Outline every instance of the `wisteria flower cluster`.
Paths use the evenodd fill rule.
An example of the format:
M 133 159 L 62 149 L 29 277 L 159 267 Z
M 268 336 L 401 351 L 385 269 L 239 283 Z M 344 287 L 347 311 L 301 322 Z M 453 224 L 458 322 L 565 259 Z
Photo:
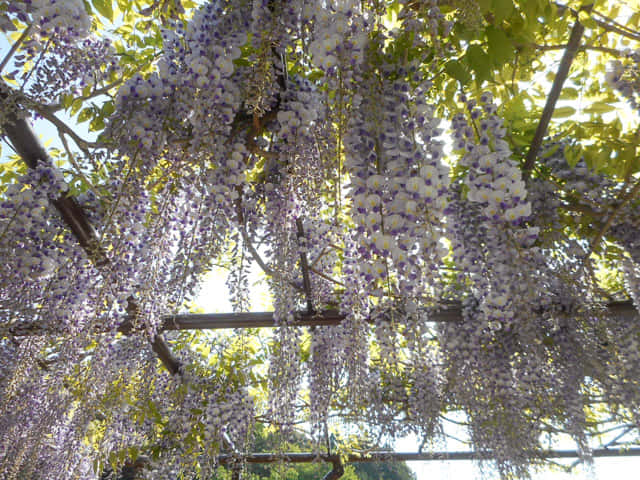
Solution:
M 378 88 L 373 77 L 365 84 L 371 95 L 354 97 L 354 109 L 345 141 L 346 157 L 345 166 L 350 175 L 351 183 L 349 194 L 352 204 L 352 214 L 358 239 L 357 255 L 362 259 L 362 273 L 369 284 L 368 292 L 380 295 L 383 284 L 389 280 L 392 271 L 396 273 L 401 291 L 421 290 L 423 278 L 432 278 L 433 271 L 446 253 L 440 242 L 443 214 L 447 204 L 449 177 L 448 167 L 443 163 L 442 143 L 436 139 L 441 132 L 438 128 L 439 120 L 434 117 L 434 108 L 426 103 L 424 97 L 428 82 L 413 90 L 401 77 Z M 394 72 L 383 68 L 383 76 L 405 75 L 409 72 Z
M 32 4 L 33 11 L 32 16 L 39 27 L 41 36 L 49 36 L 60 33 L 78 38 L 86 37 L 89 33 L 91 25 L 91 20 L 83 3 L 81 0 L 35 0 Z
M 605 81 L 629 101 L 634 110 L 640 107 L 638 103 L 638 93 L 640 90 L 640 75 L 638 69 L 638 64 L 640 60 L 640 51 L 628 51 L 626 62 L 618 60 L 611 61 L 607 66 L 607 71 L 605 77 Z
M 6 75 L 21 88 L 2 87 L 3 121 L 34 105 L 57 126 L 56 111 L 113 94 L 101 111 L 108 126 L 95 143 L 83 142 L 66 130 L 86 154 L 78 165 L 69 149 L 65 175 L 45 162 L 19 176 L 3 166 L 0 174 L 9 180 L 0 200 L 0 311 L 0 478 L 91 478 L 131 467 L 148 479 L 211 477 L 222 451 L 240 459 L 248 451 L 256 417 L 287 435 L 298 425 L 309 425 L 317 453 L 324 454 L 334 415 L 354 420 L 352 425 L 381 442 L 413 432 L 434 443 L 445 431 L 443 415 L 463 411 L 469 438 L 480 458 L 493 460 L 503 478 L 525 477 L 530 465 L 544 455 L 540 438 L 552 429 L 571 434 L 583 458 L 589 457 L 587 402 L 611 401 L 636 422 L 640 415 L 640 339 L 636 324 L 606 314 L 601 282 L 592 268 L 595 251 L 608 266 L 619 261 L 620 288 L 639 308 L 640 212 L 631 181 L 593 173 L 582 160 L 569 168 L 564 141 L 546 141 L 532 171 L 519 163 L 520 152 L 501 115 L 511 107 L 503 87 L 491 84 L 492 92 L 462 95 L 460 114 L 453 90 L 471 91 L 462 73 L 482 85 L 481 70 L 473 61 L 502 36 L 500 21 L 487 26 L 477 1 L 441 5 L 435 0 L 403 0 L 398 2 L 231 0 L 203 1 L 188 14 L 169 14 L 169 2 L 157 2 L 140 12 L 123 10 L 123 16 L 161 22 L 145 40 L 158 49 L 153 61 L 133 73 L 118 42 L 94 38 L 85 1 L 0 1 L 0 28 L 31 24 L 11 59 L 18 70 Z M 196 297 L 202 276 L 215 264 L 229 269 L 234 311 L 250 307 L 249 270 L 255 263 L 267 274 L 276 326 L 270 338 L 245 333 L 198 335 L 163 332 L 179 362 L 172 376 L 161 369 L 154 353 L 161 330 Z M 610 67 L 605 79 L 637 108 L 637 52 Z M 65 200 L 86 213 L 96 237 L 81 247 L 53 207 Z M 302 330 L 297 319 L 341 315 L 339 324 Z M 455 321 L 433 322 L 450 301 L 463 311 Z M 450 41 L 448 34 L 487 34 L 486 43 Z
M 221 6 L 214 2 L 198 10 L 186 29 L 176 22 L 173 29 L 165 29 L 162 34 L 164 56 L 158 60 L 158 71 L 146 78 L 139 75 L 133 77 L 120 87 L 117 98 L 117 109 L 115 119 L 109 127 L 110 135 L 119 141 L 121 151 L 133 158 L 139 150 L 146 152 L 144 156 L 148 164 L 146 172 L 150 171 L 168 142 L 189 142 L 193 149 L 222 144 L 241 102 L 240 91 L 233 76 L 235 70 L 234 61 L 240 54 L 240 48 L 247 41 L 248 20 L 241 9 L 224 13 Z
M 333 0 L 325 4 L 321 2 L 312 2 L 307 4 L 303 15 L 304 20 L 313 23 L 314 36 L 309 48 L 314 65 L 318 68 L 328 73 L 335 72 L 336 65 L 358 65 L 364 59 L 364 49 L 366 48 L 368 23 L 359 10 L 358 2 L 354 0 Z
M 22 84 L 22 92 L 28 94 L 28 98 L 32 101 L 56 106 L 63 101 L 66 95 L 81 95 L 84 88 L 97 89 L 114 78 L 121 71 L 116 61 L 115 49 L 109 39 L 100 39 L 91 34 L 91 18 L 82 0 L 36 0 L 38 1 L 14 2 L 8 10 L 13 20 L 29 24 L 32 34 L 25 38 L 22 44 L 23 53 L 13 58 L 13 68 L 6 77 Z
M 10 268 L 19 275 L 34 281 L 50 277 L 60 263 L 65 261 L 53 240 L 62 227 L 60 222 L 49 216 L 48 205 L 50 200 L 55 200 L 67 190 L 67 186 L 59 171 L 40 163 L 36 169 L 23 176 L 15 183 L 10 185 L 4 193 L 5 198 L 2 204 L 2 238 L 6 248 L 20 238 L 22 245 L 15 249 L 13 253 L 6 255 L 15 262 Z
M 466 153 L 461 160 L 461 164 L 469 168 L 465 181 L 468 201 L 481 204 L 484 217 L 493 223 L 508 222 L 515 224 L 531 215 L 531 206 L 526 200 L 527 192 L 521 177 L 521 172 L 516 163 L 510 159 L 511 153 L 509 146 L 503 138 L 506 131 L 502 125 L 502 121 L 496 114 L 496 107 L 492 102 L 491 95 L 487 93 L 480 97 L 481 107 L 476 106 L 474 101 L 467 102 L 468 114 L 471 122 L 477 122 L 478 137 L 464 114 L 458 114 L 452 122 L 456 140 L 455 148 L 466 149 Z
M 550 169 L 550 173 L 558 180 L 562 182 L 565 194 L 571 197 L 593 217 L 601 222 L 609 222 L 610 226 L 606 233 L 617 243 L 622 246 L 636 263 L 640 260 L 640 241 L 634 232 L 636 227 L 640 224 L 640 216 L 637 200 L 631 199 L 620 207 L 619 200 L 630 194 L 624 184 L 602 174 L 595 172 L 588 167 L 584 158 L 580 159 L 572 169 L 567 162 L 564 151 L 568 146 L 562 143 L 550 143 L 547 147 L 544 162 Z
M 437 51 L 442 48 L 442 41 L 449 36 L 454 26 L 454 22 L 447 19 L 440 9 L 437 0 L 421 0 L 417 2 L 413 0 L 401 0 L 399 3 L 403 6 L 398 15 L 398 19 L 402 22 L 402 30 L 414 34 L 414 44 L 419 44 L 428 48 L 432 47 Z

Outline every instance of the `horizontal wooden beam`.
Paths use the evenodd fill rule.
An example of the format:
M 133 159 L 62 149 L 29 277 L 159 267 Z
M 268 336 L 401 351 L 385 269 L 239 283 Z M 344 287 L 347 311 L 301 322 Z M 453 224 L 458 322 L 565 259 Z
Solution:
M 268 328 L 277 327 L 273 312 L 256 312 L 254 313 L 220 313 L 198 314 L 180 314 L 163 317 L 162 330 L 201 330 L 247 328 Z M 345 315 L 340 313 L 336 310 L 328 310 L 311 314 L 304 312 L 299 312 L 296 316 L 293 325 L 301 327 L 336 325 L 340 323 L 345 319 Z M 433 322 L 462 322 L 463 318 L 460 306 L 451 305 L 440 311 L 428 314 L 427 320 Z M 607 306 L 607 311 L 610 315 L 632 319 L 638 319 L 638 313 L 632 303 L 628 301 L 611 302 Z
M 253 453 L 242 456 L 222 455 L 217 457 L 218 463 L 222 465 L 232 464 L 241 461 L 264 464 L 283 462 L 284 463 L 309 463 L 319 461 L 333 463 L 342 459 L 348 463 L 373 462 L 429 461 L 476 461 L 487 457 L 473 451 L 443 452 L 394 452 L 381 451 L 364 454 L 350 454 L 345 457 L 307 452 L 301 453 L 296 452 L 286 453 Z M 640 448 L 617 448 L 613 449 L 605 448 L 591 450 L 591 456 L 595 458 L 640 456 Z M 540 457 L 548 459 L 571 458 L 581 458 L 579 452 L 572 450 L 548 450 L 541 452 Z
M 246 313 L 219 313 L 197 314 L 181 314 L 164 317 L 162 325 L 163 330 L 194 330 L 217 329 L 250 328 L 271 328 L 276 326 L 276 321 L 274 317 L 274 312 L 248 312 Z M 296 315 L 294 325 L 302 327 L 337 325 L 345 319 L 345 315 L 335 310 L 327 310 L 316 314 L 300 313 Z
M 162 317 L 161 331 L 182 330 L 204 330 L 273 328 L 277 326 L 274 316 L 274 312 L 246 312 L 240 313 L 177 314 Z M 338 325 L 347 317 L 336 310 L 326 310 L 315 313 L 300 312 L 294 317 L 295 321 L 290 325 L 298 327 L 310 327 Z M 631 301 L 619 301 L 607 304 L 607 314 L 629 321 L 640 321 L 640 316 Z M 442 310 L 429 314 L 427 321 L 436 323 L 449 322 L 463 322 L 461 307 L 452 305 Z M 9 332 L 15 336 L 24 336 L 37 335 L 45 333 L 64 333 L 58 332 L 43 331 L 37 322 L 20 322 L 9 328 Z M 132 333 L 133 327 L 131 321 L 124 321 L 119 328 L 120 332 L 126 334 Z

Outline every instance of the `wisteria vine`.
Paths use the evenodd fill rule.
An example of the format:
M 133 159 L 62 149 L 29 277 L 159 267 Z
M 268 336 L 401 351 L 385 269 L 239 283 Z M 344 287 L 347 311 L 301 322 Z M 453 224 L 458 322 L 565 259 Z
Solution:
M 284 436 L 307 424 L 317 452 L 322 452 L 339 416 L 379 444 L 410 433 L 433 445 L 447 436 L 444 421 L 449 412 L 463 411 L 471 445 L 480 459 L 490 461 L 502 478 L 523 477 L 544 458 L 543 435 L 559 431 L 572 437 L 582 458 L 589 459 L 593 429 L 587 417 L 594 398 L 640 425 L 640 333 L 637 322 L 607 314 L 606 302 L 625 298 L 640 308 L 640 211 L 637 172 L 622 176 L 595 171 L 585 158 L 569 158 L 574 144 L 562 134 L 545 140 L 533 170 L 526 168 L 506 112 L 510 104 L 492 92 L 461 86 L 463 50 L 453 36 L 470 35 L 488 21 L 475 1 L 454 8 L 432 0 L 400 2 L 212 0 L 190 11 L 158 16 L 156 49 L 136 71 L 124 69 L 127 52 L 119 42 L 96 35 L 95 19 L 80 0 L 0 2 L 0 29 L 23 31 L 6 61 L 0 93 L 0 124 L 33 112 L 60 128 L 69 167 L 63 172 L 44 157 L 33 169 L 7 173 L 0 200 L 0 311 L 0 478 L 96 478 L 111 470 L 136 464 L 147 479 L 213 475 L 220 452 L 241 458 L 249 450 L 256 421 L 268 423 Z M 203 276 L 215 265 L 227 267 L 234 309 L 249 307 L 247 268 L 253 262 L 266 273 L 277 327 L 269 339 L 238 332 L 193 341 L 184 334 L 170 334 L 181 365 L 175 376 L 159 369 L 151 345 L 166 315 L 179 312 L 197 297 Z M 636 111 L 640 88 L 637 50 L 611 63 L 602 80 Z M 50 203 L 73 195 L 95 230 L 97 244 L 82 248 Z M 91 125 L 101 135 L 92 143 L 61 127 L 56 112 L 109 96 L 79 115 L 104 115 Z M 302 329 L 296 323 L 297 314 L 318 315 L 331 308 L 345 316 L 340 325 Z M 451 304 L 462 305 L 462 321 L 433 324 L 434 315 Z M 80 151 L 74 157 L 65 138 L 71 138 Z M 152 15 L 159 1 L 142 14 Z M 461 84 L 447 83 L 450 74 Z

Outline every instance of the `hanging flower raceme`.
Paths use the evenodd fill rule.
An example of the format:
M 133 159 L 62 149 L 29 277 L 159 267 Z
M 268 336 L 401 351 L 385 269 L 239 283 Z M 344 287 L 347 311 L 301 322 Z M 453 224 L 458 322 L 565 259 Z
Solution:
M 224 9 L 218 2 L 211 2 L 199 9 L 186 27 L 176 23 L 172 30 L 167 29 L 162 32 L 164 54 L 157 63 L 157 71 L 146 78 L 137 74 L 120 87 L 116 104 L 116 112 L 108 129 L 109 135 L 118 142 L 119 151 L 133 159 L 140 155 L 144 173 L 149 173 L 166 150 L 177 150 L 193 162 L 201 162 L 211 157 L 201 155 L 202 150 L 210 150 L 214 158 L 225 151 L 223 146 L 231 131 L 231 126 L 241 102 L 239 85 L 242 81 L 233 62 L 240 56 L 240 47 L 246 43 L 249 24 L 245 11 L 241 8 Z
M 311 25 L 313 29 L 313 39 L 309 47 L 314 66 L 331 76 L 339 71 L 344 75 L 350 71 L 349 66 L 356 66 L 362 62 L 366 45 L 369 22 L 360 10 L 359 2 L 352 0 L 332 0 L 328 2 L 309 2 L 305 7 L 303 20 Z
M 427 290 L 434 285 L 439 265 L 447 249 L 440 243 L 444 213 L 447 203 L 449 180 L 448 168 L 442 162 L 442 143 L 436 139 L 441 132 L 437 127 L 440 120 L 434 118 L 434 108 L 423 99 L 430 85 L 424 82 L 419 88 L 410 87 L 407 77 L 413 72 L 404 70 L 393 72 L 390 66 L 383 66 L 381 77 L 372 76 L 363 82 L 362 91 L 371 92 L 365 96 L 355 95 L 354 109 L 345 140 L 345 165 L 351 180 L 349 192 L 358 250 L 356 254 L 362 259 L 361 272 L 369 284 L 368 293 L 383 296 L 383 289 L 397 289 L 410 295 Z M 380 78 L 389 78 L 395 73 L 399 79 L 378 84 Z
M 638 200 L 632 197 L 633 187 L 628 185 L 624 182 L 603 174 L 594 171 L 588 167 L 584 158 L 580 158 L 572 168 L 569 164 L 566 157 L 566 153 L 573 146 L 560 142 L 550 142 L 545 148 L 543 155 L 544 165 L 550 169 L 549 173 L 556 183 L 561 183 L 564 197 L 570 199 L 594 220 L 601 224 L 598 230 L 602 231 L 604 223 L 609 223 L 608 228 L 604 232 L 607 237 L 623 247 L 636 263 L 640 260 L 640 237 L 637 233 L 640 228 L 640 212 Z M 566 199 L 561 202 L 556 193 L 546 198 L 554 198 L 562 205 L 566 205 Z
M 23 22 L 29 25 L 29 35 L 23 38 L 20 45 L 22 52 L 11 59 L 15 70 L 8 72 L 5 77 L 22 85 L 17 96 L 20 102 L 24 102 L 23 93 L 29 98 L 26 103 L 29 107 L 35 102 L 43 105 L 52 104 L 54 111 L 60 109 L 61 103 L 66 109 L 75 96 L 84 96 L 112 81 L 119 72 L 115 48 L 109 39 L 99 38 L 91 34 L 91 18 L 83 2 L 79 0 L 49 0 L 19 1 L 11 2 L 8 9 L 0 8 L 4 12 L 8 12 L 8 25 L 4 28 L 0 20 L 0 29 L 15 29 L 13 22 Z
M 581 401 L 579 383 L 565 376 L 561 367 L 550 366 L 545 345 L 535 340 L 553 332 L 553 324 L 540 319 L 538 308 L 555 298 L 554 270 L 541 250 L 535 244 L 539 229 L 525 225 L 532 213 L 520 169 L 511 158 L 511 152 L 503 138 L 505 131 L 488 94 L 481 96 L 481 108 L 468 101 L 468 113 L 456 115 L 452 123 L 456 148 L 462 150 L 462 174 L 456 182 L 453 199 L 448 211 L 448 236 L 452 243 L 453 259 L 459 275 L 457 287 L 468 291 L 463 310 L 463 324 L 440 324 L 441 343 L 448 367 L 459 379 L 448 393 L 469 414 L 471 434 L 476 450 L 491 456 L 502 475 L 522 474 L 531 458 L 521 457 L 526 450 L 534 457 L 543 426 L 522 413 L 525 404 L 535 409 L 534 418 L 550 415 L 556 402 L 575 405 Z M 578 326 L 572 323 L 567 328 L 567 349 L 557 356 L 557 365 L 577 366 L 569 345 Z M 565 394 L 559 399 L 548 394 L 556 381 L 566 386 Z M 569 422 L 576 426 L 585 419 L 576 409 Z M 583 440 L 576 428 L 576 440 Z
M 442 47 L 442 41 L 448 37 L 455 23 L 447 19 L 440 9 L 437 0 L 402 0 L 399 2 L 402 7 L 398 15 L 398 19 L 402 22 L 403 28 L 403 32 L 410 32 L 414 36 L 413 40 L 414 46 L 419 46 L 428 49 L 433 48 L 436 53 L 441 53 Z
M 32 2 L 33 11 L 32 15 L 40 30 L 41 35 L 46 36 L 51 36 L 55 34 L 62 34 L 81 38 L 88 35 L 91 24 L 91 20 L 83 3 L 81 0 L 36 0 Z
M 628 52 L 624 61 L 616 60 L 610 62 L 607 66 L 605 80 L 609 85 L 620 93 L 631 105 L 635 109 L 640 108 L 638 101 L 638 96 L 640 93 L 640 72 L 638 69 L 638 64 L 640 60 L 640 51 L 626 51 Z
M 526 200 L 527 193 L 518 165 L 510 158 L 511 152 L 507 143 L 503 138 L 506 132 L 501 120 L 496 114 L 496 109 L 490 94 L 486 93 L 481 96 L 482 107 L 476 107 L 474 100 L 467 103 L 470 121 L 474 123 L 473 128 L 468 122 L 464 114 L 458 114 L 451 123 L 455 132 L 456 142 L 455 148 L 465 148 L 466 152 L 459 163 L 468 169 L 464 182 L 467 189 L 467 199 L 482 206 L 483 217 L 488 221 L 495 224 L 506 223 L 516 225 L 531 214 L 531 206 Z
M 452 121 L 456 148 L 464 151 L 460 164 L 466 168 L 458 194 L 466 193 L 465 198 L 457 203 L 450 219 L 450 233 L 455 261 L 474 282 L 473 290 L 490 328 L 500 328 L 509 322 L 515 311 L 513 301 L 514 297 L 509 290 L 510 282 L 505 283 L 504 275 L 511 271 L 515 273 L 518 269 L 511 259 L 527 253 L 519 251 L 517 246 L 527 247 L 534 243 L 537 233 L 536 229 L 522 228 L 522 224 L 531 214 L 531 204 L 526 200 L 527 192 L 518 166 L 510 159 L 511 153 L 507 143 L 503 139 L 505 132 L 489 93 L 481 97 L 482 108 L 477 107 L 474 101 L 467 102 L 469 119 L 461 112 Z M 464 217 L 464 224 L 475 223 L 474 234 L 462 227 Z M 483 242 L 487 243 L 484 248 L 480 247 Z

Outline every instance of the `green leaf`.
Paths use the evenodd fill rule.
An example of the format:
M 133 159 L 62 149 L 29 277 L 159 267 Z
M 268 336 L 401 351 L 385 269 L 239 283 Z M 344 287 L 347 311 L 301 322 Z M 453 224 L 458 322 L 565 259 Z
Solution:
M 582 153 L 580 147 L 567 145 L 564 149 L 564 155 L 567 162 L 569 166 L 573 167 L 577 164 L 581 157 Z
M 95 458 L 93 461 L 93 472 L 97 475 L 101 474 L 103 469 L 102 463 L 99 458 Z
M 483 15 L 491 11 L 492 4 L 492 0 L 477 0 L 477 3 L 480 8 L 481 12 Z
M 527 24 L 531 26 L 538 24 L 538 18 L 542 10 L 542 6 L 538 0 L 528 0 L 520 3 L 521 8 L 527 20 Z
M 468 47 L 465 57 L 470 67 L 475 73 L 475 78 L 478 85 L 479 85 L 485 80 L 489 78 L 491 69 L 491 63 L 489 55 L 486 53 L 480 45 L 475 44 Z
M 66 109 L 69 109 L 71 106 L 74 100 L 74 97 L 71 95 L 63 95 L 61 101 L 62 106 Z
M 465 85 L 471 80 L 471 76 L 469 73 L 459 61 L 455 60 L 449 60 L 445 65 L 445 72 L 457 80 L 463 85 Z
M 133 461 L 134 461 L 138 458 L 139 454 L 139 450 L 138 447 L 134 446 L 130 446 L 128 449 L 129 458 Z
M 87 12 L 89 15 L 93 15 L 93 12 L 90 3 L 87 1 L 89 0 L 83 0 L 83 3 Z
M 307 77 L 310 82 L 316 82 L 324 77 L 324 73 L 320 70 L 313 70 Z
M 93 114 L 92 109 L 87 107 L 88 108 L 85 108 L 79 113 L 78 118 L 78 122 L 80 123 L 85 122 L 92 118 Z
M 91 131 L 100 131 L 104 129 L 105 127 L 104 119 L 101 117 L 97 117 L 91 121 L 89 129 Z
M 594 103 L 585 108 L 583 112 L 588 113 L 600 114 L 610 112 L 616 109 L 616 107 L 607 103 L 603 102 L 594 102 Z
M 112 101 L 107 101 L 109 102 L 105 102 L 101 109 L 104 116 L 108 116 L 112 114 L 115 110 L 114 102 Z
M 81 99 L 77 98 L 71 102 L 71 106 L 70 113 L 73 117 L 82 107 L 83 103 Z
M 597 26 L 595 20 L 591 17 L 590 13 L 584 10 L 581 10 L 578 15 L 579 22 L 584 26 L 588 28 L 596 28 Z
M 513 11 L 514 7 L 512 0 L 493 0 L 492 2 L 493 6 L 492 11 L 497 21 L 501 21 L 509 17 Z
M 106 18 L 111 22 L 113 22 L 113 9 L 111 0 L 92 0 L 92 3 L 95 8 L 102 16 Z
M 553 117 L 556 118 L 560 118 L 569 117 L 575 114 L 576 112 L 575 108 L 567 106 L 563 107 L 557 108 L 554 110 Z
M 564 87 L 562 90 L 559 98 L 562 100 L 573 100 L 578 98 L 579 94 L 578 90 L 576 88 L 570 87 Z
M 249 67 L 252 65 L 250 61 L 245 58 L 240 57 L 240 58 L 235 59 L 233 60 L 233 64 L 236 66 L 245 67 Z
M 503 30 L 490 26 L 486 29 L 486 33 L 488 42 L 488 53 L 492 60 L 493 66 L 500 67 L 511 60 L 514 55 L 514 51 L 513 44 Z

